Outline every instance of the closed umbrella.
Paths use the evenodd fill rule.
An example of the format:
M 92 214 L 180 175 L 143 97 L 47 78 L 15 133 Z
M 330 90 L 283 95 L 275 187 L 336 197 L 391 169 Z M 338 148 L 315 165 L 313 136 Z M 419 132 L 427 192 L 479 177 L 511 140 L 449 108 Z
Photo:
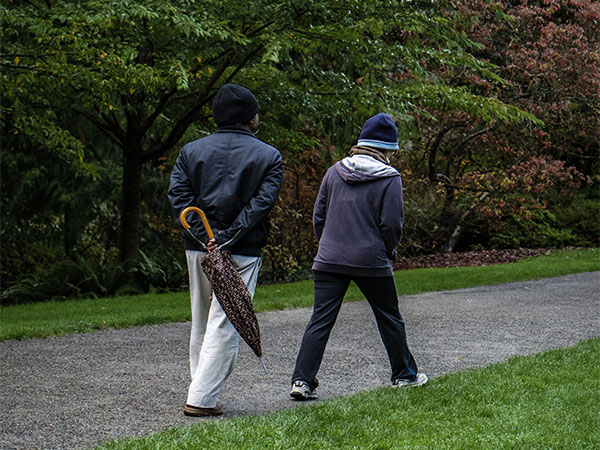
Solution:
M 216 250 L 208 252 L 201 262 L 202 267 L 211 285 L 213 291 L 222 308 L 230 321 L 239 334 L 250 347 L 257 357 L 262 358 L 260 332 L 258 322 L 253 306 L 251 296 L 243 280 L 236 270 L 230 253 L 218 247 Z M 185 230 L 204 247 L 207 247 L 191 231 L 185 216 L 190 212 L 194 212 L 200 215 L 203 224 L 210 240 L 214 235 L 205 214 L 199 207 L 187 207 L 180 214 L 180 221 Z

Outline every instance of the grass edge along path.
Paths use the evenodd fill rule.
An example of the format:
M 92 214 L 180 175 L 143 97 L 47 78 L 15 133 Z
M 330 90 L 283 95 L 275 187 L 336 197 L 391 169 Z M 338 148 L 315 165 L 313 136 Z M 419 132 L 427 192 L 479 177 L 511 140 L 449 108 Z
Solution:
M 109 298 L 54 301 L 0 307 L 0 340 L 45 337 L 92 331 L 109 327 L 120 328 L 161 323 L 180 322 L 190 320 L 189 293 L 183 292 Z M 600 270 L 600 249 L 579 249 L 566 251 L 558 251 L 512 263 L 484 266 L 418 269 L 394 272 L 399 296 L 431 292 L 553 277 L 575 273 Z M 313 284 L 311 279 L 297 282 L 272 285 L 257 286 L 254 301 L 256 312 L 313 306 Z M 346 296 L 344 301 L 356 301 L 364 298 L 353 283 Z
M 304 449 L 308 448 L 331 449 L 359 448 L 364 449 L 465 449 L 530 448 L 581 449 L 600 448 L 600 418 L 600 338 L 594 338 L 570 347 L 551 350 L 529 356 L 515 356 L 504 362 L 481 368 L 443 375 L 432 380 L 423 388 L 405 389 L 381 388 L 261 416 L 247 416 L 224 420 L 202 420 L 196 425 L 169 429 L 147 437 L 112 441 L 99 448 L 104 450 L 169 449 Z

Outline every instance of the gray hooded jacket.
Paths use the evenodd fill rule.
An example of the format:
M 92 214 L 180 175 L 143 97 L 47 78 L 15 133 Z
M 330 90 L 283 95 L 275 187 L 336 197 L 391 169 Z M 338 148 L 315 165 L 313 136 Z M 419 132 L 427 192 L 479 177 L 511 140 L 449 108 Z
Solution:
M 331 272 L 359 276 L 392 276 L 392 262 L 396 256 L 395 248 L 401 240 L 403 220 L 403 201 L 401 177 L 397 170 L 366 155 L 354 155 L 343 160 L 330 167 L 323 179 L 315 205 L 313 216 L 314 231 L 319 241 L 319 248 L 313 264 L 313 270 Z

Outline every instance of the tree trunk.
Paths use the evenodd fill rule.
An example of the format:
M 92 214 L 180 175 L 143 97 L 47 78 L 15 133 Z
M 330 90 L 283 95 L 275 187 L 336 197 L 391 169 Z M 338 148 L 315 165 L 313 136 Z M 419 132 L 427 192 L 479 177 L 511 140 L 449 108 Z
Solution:
M 437 233 L 437 240 L 440 245 L 438 245 L 438 251 L 446 251 L 448 240 L 449 240 L 453 221 L 455 215 L 454 206 L 454 190 L 451 185 L 446 185 L 445 188 L 446 192 L 445 193 L 443 204 L 439 221 L 439 227 Z
M 64 221 L 62 232 L 63 232 L 63 241 L 64 253 L 66 257 L 71 258 L 73 257 L 73 248 L 75 244 L 75 230 L 73 230 L 72 223 L 73 218 L 72 211 L 70 205 L 65 205 L 63 213 Z
M 141 151 L 132 150 L 124 153 L 123 173 L 122 184 L 122 203 L 119 250 L 120 252 L 120 260 L 124 262 L 133 262 L 138 256 L 140 241 L 140 223 L 141 201 L 141 180 L 143 161 Z
M 471 213 L 475 210 L 476 206 L 484 200 L 489 196 L 489 192 L 484 192 L 469 208 L 461 217 L 447 243 L 445 251 L 449 253 L 453 252 L 456 245 L 461 235 L 463 228 L 463 223 Z

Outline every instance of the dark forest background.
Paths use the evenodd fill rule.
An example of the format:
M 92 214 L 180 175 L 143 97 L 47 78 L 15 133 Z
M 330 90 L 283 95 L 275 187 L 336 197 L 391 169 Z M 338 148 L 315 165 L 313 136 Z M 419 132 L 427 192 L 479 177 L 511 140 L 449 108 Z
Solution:
M 313 203 L 324 171 L 354 144 L 367 117 L 384 110 L 397 120 L 403 150 L 395 155 L 392 164 L 402 172 L 406 203 L 404 239 L 398 250 L 401 257 L 482 249 L 594 246 L 600 245 L 600 3 L 588 0 L 334 1 L 64 1 L 3 1 L 1 29 L 1 302 L 8 303 L 185 289 L 187 277 L 182 241 L 165 196 L 171 168 L 182 144 L 215 131 L 210 108 L 213 95 L 226 81 L 244 85 L 256 93 L 262 109 L 259 138 L 280 149 L 285 161 L 284 189 L 272 214 L 272 233 L 265 249 L 261 283 L 308 278 L 316 244 L 311 225 Z

